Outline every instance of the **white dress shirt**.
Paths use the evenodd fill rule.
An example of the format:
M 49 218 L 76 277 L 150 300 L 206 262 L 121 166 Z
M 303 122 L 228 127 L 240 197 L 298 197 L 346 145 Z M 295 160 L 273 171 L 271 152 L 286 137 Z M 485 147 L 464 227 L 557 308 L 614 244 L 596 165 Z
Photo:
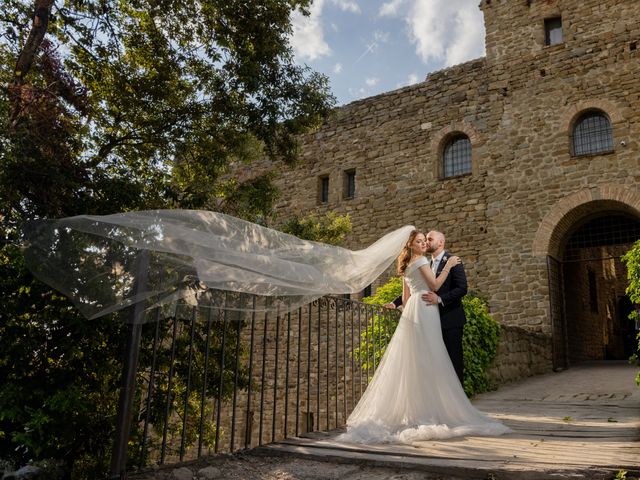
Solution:
M 432 259 L 432 270 L 434 273 L 434 275 L 437 271 L 439 265 L 445 253 L 444 249 L 437 257 L 433 258 Z
M 434 258 L 432 258 L 432 262 L 431 267 L 434 274 L 435 275 L 437 274 L 437 270 L 442 259 L 445 254 L 445 253 L 444 249 L 439 255 Z M 444 306 L 444 304 L 440 296 L 438 296 L 438 303 Z

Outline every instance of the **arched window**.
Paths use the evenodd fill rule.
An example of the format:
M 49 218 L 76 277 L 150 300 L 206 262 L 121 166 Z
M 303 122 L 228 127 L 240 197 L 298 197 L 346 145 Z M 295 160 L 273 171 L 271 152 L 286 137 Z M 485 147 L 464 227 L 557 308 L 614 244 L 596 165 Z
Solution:
M 471 173 L 472 169 L 471 156 L 471 143 L 469 137 L 463 134 L 459 134 L 451 138 L 443 150 L 443 178 L 458 176 Z
M 590 155 L 613 151 L 613 140 L 611 124 L 609 119 L 604 113 L 597 111 L 591 111 L 582 115 L 577 121 L 573 129 L 572 140 L 573 156 Z

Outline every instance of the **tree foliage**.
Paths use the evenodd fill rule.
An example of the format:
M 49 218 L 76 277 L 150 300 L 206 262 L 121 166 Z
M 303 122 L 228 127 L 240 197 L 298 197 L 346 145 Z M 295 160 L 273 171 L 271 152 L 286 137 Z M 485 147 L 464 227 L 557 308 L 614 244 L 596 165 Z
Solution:
M 94 458 L 90 462 L 96 468 L 105 467 L 110 446 L 106 438 L 111 437 L 113 430 L 113 417 L 121 367 L 119 361 L 122 355 L 123 323 L 118 321 L 87 322 L 65 298 L 52 291 L 31 276 L 24 266 L 19 250 L 14 245 L 7 245 L 0 252 L 0 294 L 4 300 L 0 324 L 0 458 L 8 459 L 18 466 L 26 461 L 53 458 L 67 461 L 67 471 L 71 472 L 74 468 L 85 468 L 88 454 Z
M 622 261 L 626 264 L 627 270 L 628 284 L 626 292 L 631 300 L 636 306 L 640 305 L 640 241 L 637 241 L 629 251 L 622 257 Z M 636 325 L 640 324 L 640 309 L 636 308 L 630 315 L 629 318 L 634 321 Z M 637 351 L 640 351 L 640 332 L 636 334 L 637 347 Z M 636 376 L 636 384 L 640 387 L 640 371 Z M 631 361 L 638 363 L 638 355 L 636 354 L 631 357 Z
M 192 208 L 216 210 L 268 224 L 277 189 L 273 186 L 274 172 L 267 171 L 242 182 L 229 173 L 231 164 L 265 159 L 295 162 L 299 135 L 317 126 L 333 107 L 326 78 L 293 63 L 289 37 L 292 31 L 290 16 L 296 8 L 307 14 L 311 0 L 215 0 L 203 3 L 168 0 L 101 1 L 4 0 L 0 6 L 0 231 L 0 294 L 4 300 L 0 320 L 0 457 L 18 465 L 33 459 L 64 458 L 70 478 L 100 478 L 109 460 L 125 331 L 120 320 L 86 322 L 67 300 L 35 280 L 25 268 L 20 248 L 23 224 L 30 219 L 160 208 Z
M 280 231 L 305 239 L 334 245 L 338 245 L 342 243 L 347 235 L 351 232 L 351 224 L 349 214 L 343 216 L 339 215 L 334 212 L 330 212 L 323 216 L 312 213 L 302 217 L 293 217 L 279 227 Z
M 142 0 L 131 2 L 64 2 L 13 0 L 3 2 L 0 24 L 5 34 L 1 42 L 4 97 L 5 150 L 2 173 L 7 205 L 13 211 L 61 215 L 75 214 L 77 210 L 112 211 L 147 206 L 216 207 L 216 199 L 229 195 L 228 184 L 222 189 L 216 184 L 231 162 L 250 162 L 265 155 L 290 162 L 296 158 L 299 134 L 318 125 L 333 106 L 325 77 L 294 64 L 288 39 L 292 31 L 289 16 L 294 9 L 308 9 L 310 0 L 265 2 L 228 0 L 197 2 Z M 23 61 L 38 25 L 47 24 L 47 34 L 30 54 L 30 62 Z M 17 174 L 20 181 L 8 183 Z

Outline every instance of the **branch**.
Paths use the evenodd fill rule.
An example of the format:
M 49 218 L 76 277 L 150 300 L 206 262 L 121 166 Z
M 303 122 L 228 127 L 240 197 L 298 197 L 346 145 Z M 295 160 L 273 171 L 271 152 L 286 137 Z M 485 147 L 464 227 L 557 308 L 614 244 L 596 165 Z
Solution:
M 33 21 L 31 30 L 24 46 L 17 60 L 11 84 L 9 88 L 10 101 L 12 105 L 10 117 L 10 123 L 14 124 L 21 111 L 21 88 L 25 81 L 25 78 L 31 69 L 36 52 L 39 48 L 43 40 L 46 33 L 54 0 L 36 0 L 35 4 Z
M 28 26 L 28 22 L 26 23 L 22 23 L 18 21 L 18 20 L 14 18 L 10 18 L 9 16 L 5 15 L 1 15 L 0 18 L 0 22 L 5 23 L 7 23 L 15 26 L 21 29 L 25 28 Z

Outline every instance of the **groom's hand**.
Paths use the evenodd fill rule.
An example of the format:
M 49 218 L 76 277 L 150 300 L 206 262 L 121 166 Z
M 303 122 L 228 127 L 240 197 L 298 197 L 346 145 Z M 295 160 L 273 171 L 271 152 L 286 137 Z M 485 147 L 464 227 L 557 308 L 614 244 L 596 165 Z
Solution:
M 384 307 L 388 309 L 396 309 L 400 311 L 403 311 L 403 305 L 396 306 L 393 302 L 389 302 L 391 303 L 384 304 Z
M 421 296 L 422 299 L 429 304 L 436 304 L 439 302 L 439 298 L 437 294 L 433 292 L 427 292 Z

